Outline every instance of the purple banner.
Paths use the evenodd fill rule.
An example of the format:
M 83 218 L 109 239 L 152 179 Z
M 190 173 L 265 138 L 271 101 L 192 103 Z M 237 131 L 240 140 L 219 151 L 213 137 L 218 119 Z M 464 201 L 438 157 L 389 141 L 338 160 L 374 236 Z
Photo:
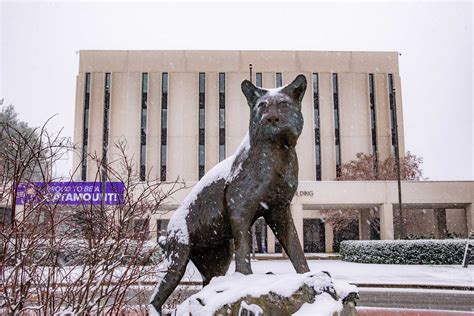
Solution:
M 120 182 L 52 182 L 48 183 L 40 182 L 34 182 L 36 183 L 19 184 L 16 204 L 35 203 L 42 203 L 68 205 L 94 204 L 93 205 L 102 204 L 102 200 L 107 205 L 114 205 L 123 204 L 124 196 L 124 184 Z

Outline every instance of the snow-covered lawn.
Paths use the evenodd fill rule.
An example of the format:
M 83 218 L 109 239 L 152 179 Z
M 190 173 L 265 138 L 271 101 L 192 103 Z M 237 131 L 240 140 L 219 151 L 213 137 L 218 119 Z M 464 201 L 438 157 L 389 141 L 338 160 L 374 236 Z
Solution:
M 353 283 L 394 284 L 436 285 L 474 286 L 474 265 L 464 269 L 459 265 L 397 265 L 367 264 L 346 262 L 338 260 L 308 260 L 311 271 L 327 271 L 337 280 Z M 254 273 L 264 273 L 268 272 L 279 273 L 291 273 L 295 272 L 289 260 L 258 260 L 252 262 L 252 268 Z M 200 274 L 192 264 L 188 265 L 186 274 L 182 281 L 201 281 Z M 227 274 L 233 273 L 236 266 L 232 263 Z

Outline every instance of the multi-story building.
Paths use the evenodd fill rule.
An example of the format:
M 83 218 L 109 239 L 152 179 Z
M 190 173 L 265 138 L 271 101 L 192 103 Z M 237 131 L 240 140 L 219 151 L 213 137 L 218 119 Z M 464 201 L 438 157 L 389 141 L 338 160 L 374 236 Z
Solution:
M 282 86 L 290 82 L 299 74 L 304 74 L 309 82 L 302 104 L 302 111 L 305 124 L 296 148 L 299 161 L 299 188 L 292 205 L 292 212 L 300 238 L 307 252 L 332 251 L 333 230 L 320 213 L 322 209 L 360 208 L 359 238 L 371 238 L 370 230 L 364 219 L 371 208 L 378 208 L 380 216 L 380 238 L 385 239 L 393 238 L 393 207 L 398 205 L 396 183 L 379 181 L 357 182 L 333 182 L 340 172 L 341 164 L 354 159 L 359 152 L 373 154 L 380 162 L 394 154 L 396 143 L 395 121 L 398 123 L 398 142 L 401 155 L 405 152 L 401 87 L 397 52 L 246 51 L 81 51 L 77 84 L 74 140 L 80 149 L 74 157 L 74 166 L 80 166 L 75 180 L 89 181 L 107 177 L 92 160 L 94 156 L 105 162 L 112 161 L 117 152 L 112 144 L 122 140 L 127 141 L 127 156 L 134 158 L 136 170 L 143 181 L 147 178 L 159 179 L 164 182 L 182 179 L 190 187 L 217 163 L 233 153 L 246 133 L 248 126 L 249 110 L 240 87 L 242 81 L 249 78 L 258 86 L 269 88 Z M 430 229 L 436 234 L 442 225 L 459 234 L 466 234 L 468 229 L 473 229 L 474 216 L 472 207 L 474 186 L 472 182 L 403 182 L 405 206 L 417 209 L 443 209 L 444 222 L 440 224 L 438 213 L 432 210 Z M 259 250 L 273 252 L 275 248 L 274 237 L 262 221 L 257 227 Z M 157 219 L 157 231 L 163 228 L 171 212 Z M 184 197 L 186 190 L 175 195 L 175 208 Z

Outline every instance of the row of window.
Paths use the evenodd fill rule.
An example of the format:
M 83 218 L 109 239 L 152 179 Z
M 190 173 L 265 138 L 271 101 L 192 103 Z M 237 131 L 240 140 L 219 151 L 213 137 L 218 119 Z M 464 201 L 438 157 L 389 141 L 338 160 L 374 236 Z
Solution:
M 321 181 L 321 152 L 320 119 L 319 96 L 319 82 L 318 73 L 313 73 L 312 77 L 313 91 L 313 115 L 315 142 L 315 162 L 316 180 Z M 341 174 L 341 153 L 340 130 L 339 88 L 337 73 L 332 73 L 333 106 L 334 132 L 336 164 L 336 175 L 338 178 Z M 370 114 L 371 140 L 372 155 L 375 159 L 374 169 L 377 173 L 378 157 L 377 132 L 376 107 L 374 74 L 370 73 L 368 76 L 368 86 Z M 393 74 L 388 74 L 388 88 L 390 111 L 391 141 L 391 149 L 392 155 L 398 155 L 397 149 L 398 147 L 396 117 L 396 99 L 393 80 Z
M 104 106 L 102 134 L 102 155 L 101 164 L 102 168 L 101 177 L 101 181 L 107 181 L 108 177 L 107 170 L 108 161 L 109 129 L 110 105 L 112 77 L 111 73 L 105 73 L 104 84 L 104 97 L 103 102 Z M 148 83 L 148 73 L 142 73 L 141 98 L 140 136 L 140 157 L 139 161 L 140 165 L 140 180 L 144 181 L 146 178 L 146 163 L 147 121 Z M 167 120 L 168 86 L 168 73 L 162 73 L 162 87 L 161 110 L 161 148 L 160 153 L 161 157 L 160 166 L 160 181 L 166 181 L 166 162 L 167 140 Z M 81 162 L 81 180 L 86 182 L 87 176 L 88 135 L 89 127 L 90 94 L 91 92 L 91 74 L 86 72 L 85 79 L 83 121 L 83 142 Z
M 312 73 L 313 101 L 314 143 L 315 157 L 315 180 L 322 181 L 321 134 L 319 84 L 319 73 Z M 199 72 L 198 89 L 199 118 L 198 127 L 198 152 L 199 180 L 205 173 L 205 135 L 206 73 Z M 168 73 L 164 72 L 161 79 L 161 116 L 160 181 L 166 181 L 167 159 L 168 99 Z M 143 182 L 146 178 L 147 122 L 147 108 L 149 85 L 149 73 L 142 73 L 141 94 L 140 143 L 140 178 Z M 102 144 L 102 181 L 107 181 L 107 158 L 109 138 L 109 130 L 110 102 L 112 78 L 111 73 L 105 73 L 104 84 L 104 106 Z M 332 90 L 335 150 L 336 176 L 340 176 L 342 163 L 341 158 L 339 93 L 338 74 L 332 73 Z M 83 123 L 83 140 L 81 170 L 81 177 L 84 182 L 87 177 L 87 158 L 91 85 L 91 73 L 85 73 Z M 218 73 L 218 85 L 219 99 L 218 103 L 219 113 L 219 161 L 225 160 L 225 128 L 226 122 L 225 73 Z M 374 74 L 368 74 L 368 81 L 372 152 L 377 162 L 378 156 L 376 111 Z M 392 153 L 395 153 L 396 145 L 396 113 L 395 94 L 392 74 L 388 74 L 388 88 L 390 108 L 390 114 Z M 282 73 L 276 73 L 275 80 L 276 87 L 281 87 L 283 82 Z M 256 86 L 263 86 L 262 73 L 256 73 Z

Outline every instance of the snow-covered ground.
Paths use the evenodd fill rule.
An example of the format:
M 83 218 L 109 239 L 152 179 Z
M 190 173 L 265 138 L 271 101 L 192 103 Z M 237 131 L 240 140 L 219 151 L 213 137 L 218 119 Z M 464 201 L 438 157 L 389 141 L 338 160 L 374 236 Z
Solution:
M 474 265 L 464 269 L 459 265 L 399 265 L 367 264 L 346 262 L 338 260 L 308 260 L 311 271 L 326 271 L 330 273 L 334 279 L 352 283 L 391 284 L 437 285 L 470 286 L 474 286 Z M 257 260 L 252 262 L 252 268 L 254 273 L 264 273 L 268 272 L 279 273 L 290 273 L 295 272 L 289 260 Z M 192 264 L 190 264 L 182 281 L 201 281 L 200 274 Z M 229 269 L 228 274 L 232 274 L 235 270 L 235 266 L 233 262 Z

